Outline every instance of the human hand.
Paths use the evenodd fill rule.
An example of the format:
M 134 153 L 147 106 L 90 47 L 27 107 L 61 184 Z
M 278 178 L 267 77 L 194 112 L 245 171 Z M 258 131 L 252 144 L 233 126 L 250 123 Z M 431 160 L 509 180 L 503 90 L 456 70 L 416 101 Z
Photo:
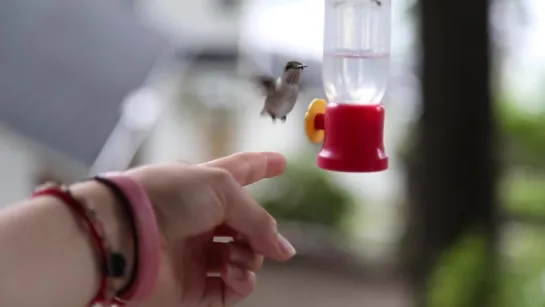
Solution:
M 158 222 L 164 236 L 162 264 L 158 285 L 152 298 L 141 306 L 195 306 L 230 306 L 242 300 L 253 292 L 256 281 L 255 272 L 260 269 L 264 257 L 279 261 L 284 261 L 289 259 L 296 253 L 291 244 L 278 233 L 275 220 L 242 187 L 263 179 L 277 176 L 284 172 L 286 161 L 282 155 L 275 153 L 240 153 L 199 165 L 193 166 L 182 163 L 172 163 L 144 166 L 127 171 L 126 174 L 138 181 L 148 192 L 155 209 Z M 236 239 L 230 243 L 215 243 L 213 239 L 220 227 Z M 208 272 L 220 272 L 220 277 L 207 277 Z

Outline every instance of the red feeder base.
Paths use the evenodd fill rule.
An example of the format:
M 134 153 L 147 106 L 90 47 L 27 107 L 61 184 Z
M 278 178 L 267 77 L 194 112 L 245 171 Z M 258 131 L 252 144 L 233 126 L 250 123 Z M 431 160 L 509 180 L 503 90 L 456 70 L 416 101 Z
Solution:
M 324 114 L 323 125 L 325 132 L 325 136 L 322 148 L 318 156 L 317 163 L 320 168 L 331 171 L 348 172 L 378 172 L 388 169 L 388 158 L 386 154 L 383 142 L 384 116 L 384 108 L 380 105 L 364 105 L 342 104 L 329 103 Z

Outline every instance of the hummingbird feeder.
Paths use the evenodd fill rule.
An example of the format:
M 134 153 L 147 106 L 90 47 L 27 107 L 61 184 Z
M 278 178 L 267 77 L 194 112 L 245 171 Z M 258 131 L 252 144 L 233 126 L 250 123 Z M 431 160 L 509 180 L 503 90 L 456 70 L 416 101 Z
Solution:
M 344 172 L 376 172 L 388 169 L 388 157 L 384 149 L 383 136 L 385 111 L 381 103 L 387 87 L 390 62 L 390 0 L 325 0 L 324 42 L 322 68 L 322 79 L 328 102 L 323 99 L 313 99 L 305 116 L 305 128 L 308 139 L 313 143 L 324 142 L 317 158 L 318 167 L 326 170 Z

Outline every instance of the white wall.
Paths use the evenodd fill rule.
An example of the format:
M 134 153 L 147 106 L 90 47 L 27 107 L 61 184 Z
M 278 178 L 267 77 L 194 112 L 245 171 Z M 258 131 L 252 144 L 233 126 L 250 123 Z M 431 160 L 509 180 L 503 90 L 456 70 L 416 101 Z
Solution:
M 33 191 L 33 176 L 37 170 L 36 157 L 31 151 L 28 145 L 20 138 L 0 127 L 0 206 L 2 206 L 26 197 Z
M 219 10 L 216 5 L 219 1 L 213 0 L 140 0 L 137 10 L 144 20 L 152 26 L 162 30 L 181 44 L 185 44 L 189 41 L 188 36 L 194 39 L 199 45 L 219 47 L 235 47 L 238 43 L 240 20 L 240 15 L 237 11 L 227 12 Z

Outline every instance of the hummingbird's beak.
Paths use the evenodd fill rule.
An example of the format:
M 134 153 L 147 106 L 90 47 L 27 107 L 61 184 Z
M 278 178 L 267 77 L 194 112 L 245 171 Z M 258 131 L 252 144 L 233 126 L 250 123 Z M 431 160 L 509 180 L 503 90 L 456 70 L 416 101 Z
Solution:
M 297 69 L 301 69 L 302 71 L 306 66 L 307 68 L 307 65 L 301 64 L 298 66 L 297 65 Z

